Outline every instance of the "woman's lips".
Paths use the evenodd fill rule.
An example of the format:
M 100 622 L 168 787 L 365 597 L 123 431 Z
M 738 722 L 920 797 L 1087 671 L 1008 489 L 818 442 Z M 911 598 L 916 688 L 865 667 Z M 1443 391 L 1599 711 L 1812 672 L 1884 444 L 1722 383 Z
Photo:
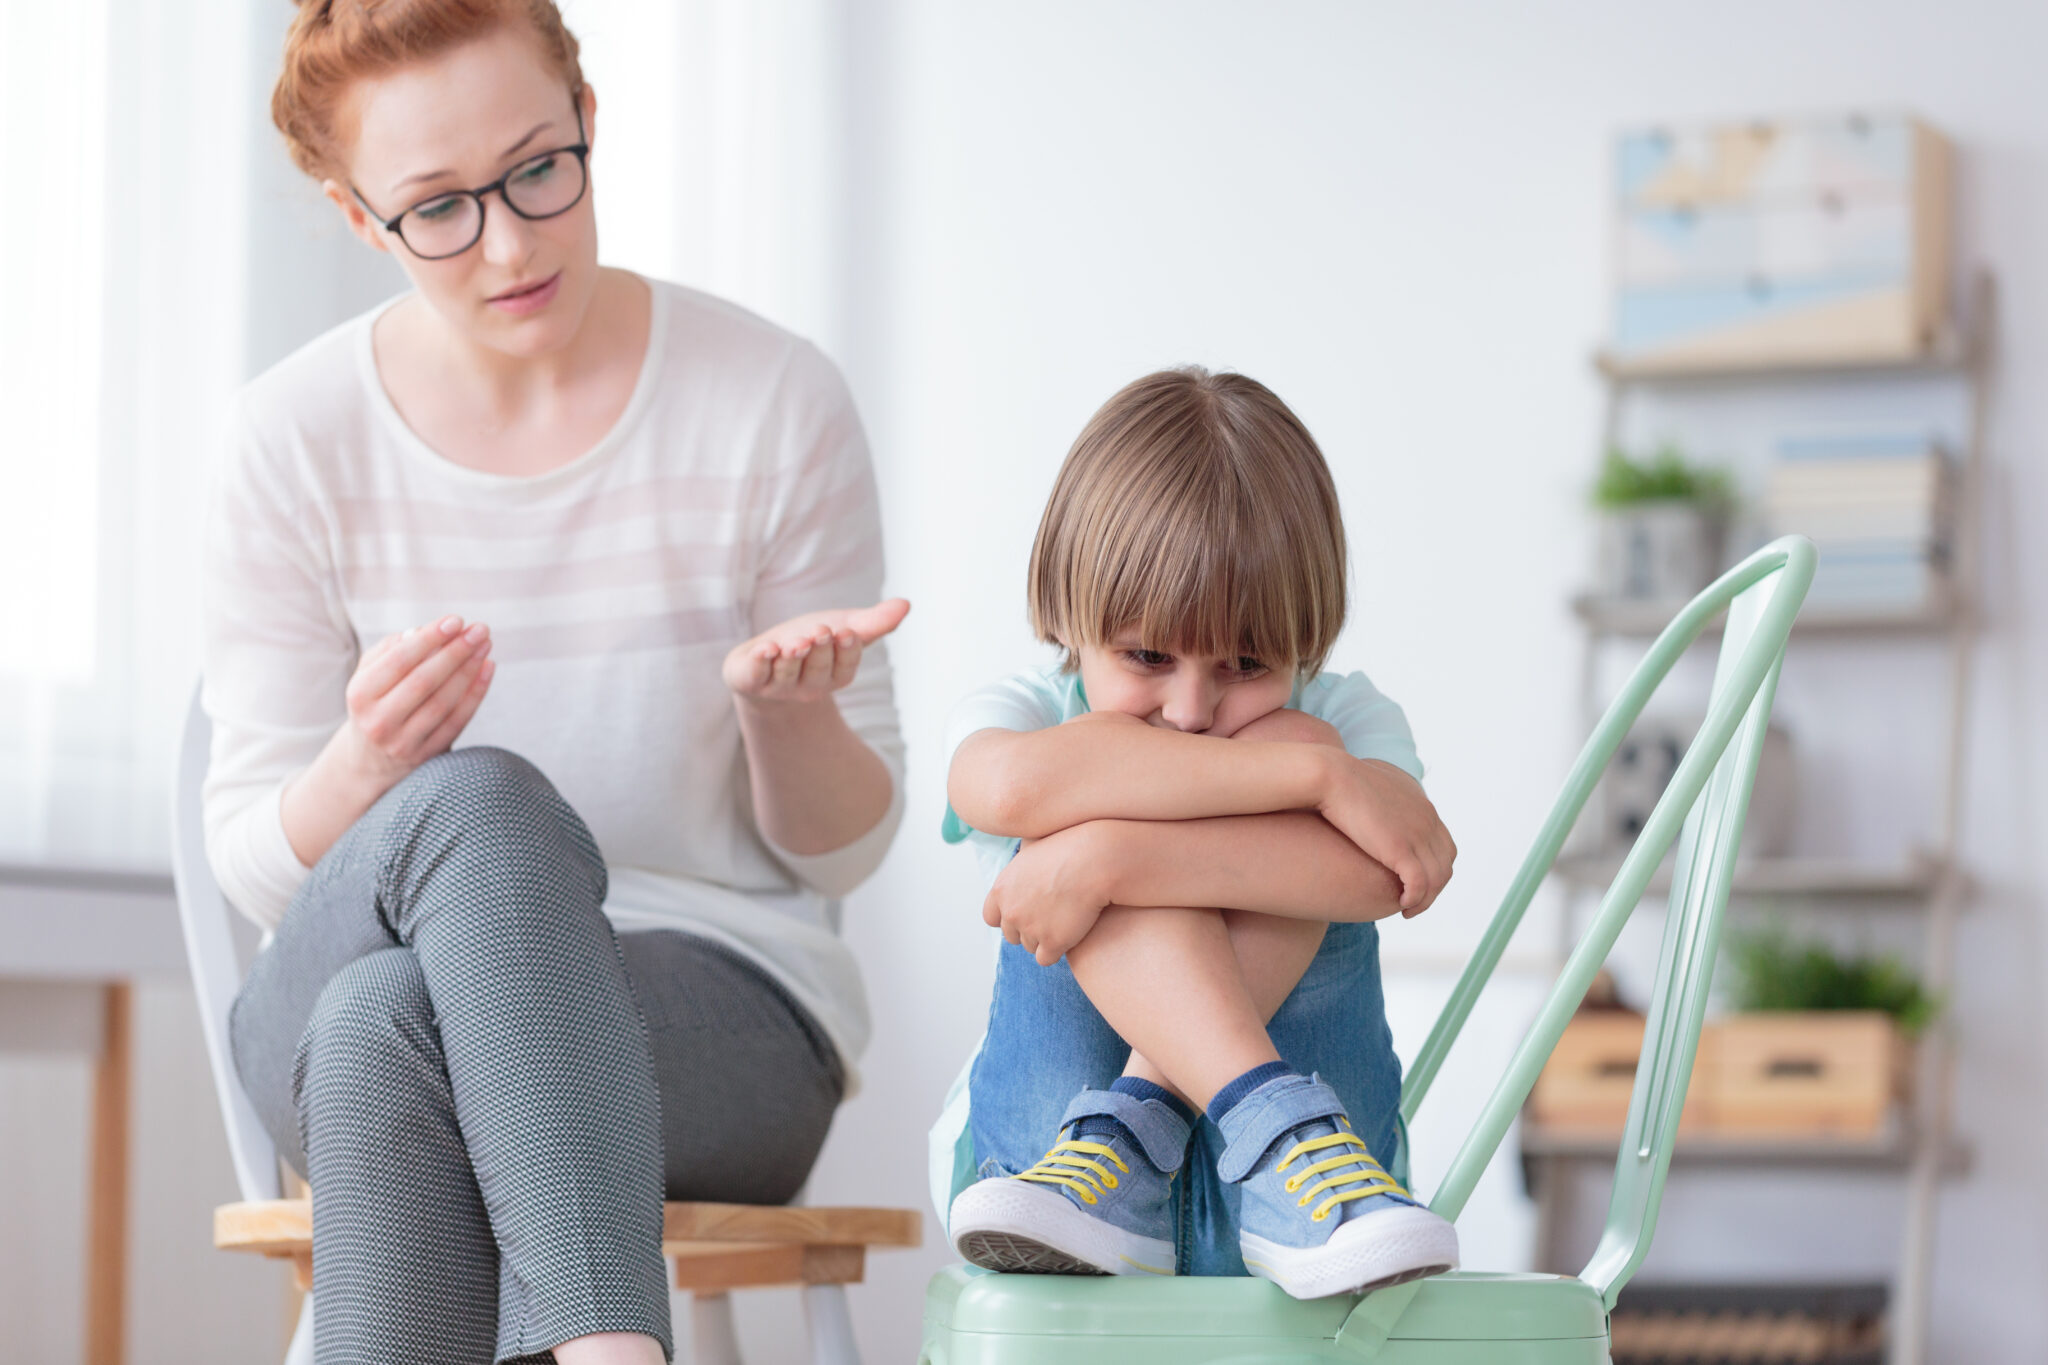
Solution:
M 488 300 L 492 307 L 517 315 L 528 314 L 545 307 L 553 298 L 558 290 L 561 276 L 559 271 L 537 284 L 496 296 Z

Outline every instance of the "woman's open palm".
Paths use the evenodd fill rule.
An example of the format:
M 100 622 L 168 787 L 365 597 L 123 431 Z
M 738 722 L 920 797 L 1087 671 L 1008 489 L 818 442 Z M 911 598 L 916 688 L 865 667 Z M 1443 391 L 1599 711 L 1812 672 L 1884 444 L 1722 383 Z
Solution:
M 834 609 L 809 613 L 787 620 L 732 648 L 723 664 L 723 680 L 734 694 L 758 701 L 812 701 L 824 698 L 854 680 L 865 647 L 895 630 L 907 614 L 911 605 L 903 598 L 890 598 L 869 607 Z

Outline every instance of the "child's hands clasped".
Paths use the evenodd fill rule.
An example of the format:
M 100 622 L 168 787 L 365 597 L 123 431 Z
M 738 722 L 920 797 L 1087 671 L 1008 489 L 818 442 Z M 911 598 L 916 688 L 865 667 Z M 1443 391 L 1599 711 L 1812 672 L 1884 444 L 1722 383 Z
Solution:
M 1111 900 L 1101 878 L 1102 859 L 1090 846 L 1089 825 L 1082 824 L 1041 839 L 1027 841 L 994 882 L 985 899 L 983 917 L 988 925 L 1000 928 L 1006 941 L 1029 950 L 1041 966 L 1052 966 L 1087 935 Z
M 1429 908 L 1450 878 L 1457 851 L 1449 833 L 1417 781 L 1391 764 L 1334 754 L 1332 775 L 1319 809 L 1326 819 L 1365 853 L 1395 873 L 1402 885 L 1402 916 L 1411 918 Z
M 816 701 L 849 684 L 856 675 L 864 648 L 896 629 L 910 610 L 906 599 L 892 598 L 870 607 L 813 612 L 788 620 L 734 647 L 725 658 L 722 677 L 734 695 L 757 701 Z

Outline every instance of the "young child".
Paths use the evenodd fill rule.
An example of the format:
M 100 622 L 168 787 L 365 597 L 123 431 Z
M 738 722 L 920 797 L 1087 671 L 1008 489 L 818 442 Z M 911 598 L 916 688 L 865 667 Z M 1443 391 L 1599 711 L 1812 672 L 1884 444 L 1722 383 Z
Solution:
M 1381 999 L 1375 919 L 1424 910 L 1447 879 L 1456 851 L 1417 781 L 1421 771 L 1403 713 L 1362 676 L 1320 672 L 1345 617 L 1346 546 L 1333 484 L 1315 441 L 1279 398 L 1250 378 L 1191 369 L 1147 375 L 1109 399 L 1077 440 L 1058 478 L 1032 550 L 1028 593 L 1034 631 L 1064 651 L 1062 667 L 1012 676 L 968 697 L 950 722 L 947 841 L 972 841 L 992 878 L 983 917 L 1004 935 L 988 1029 L 934 1132 L 934 1190 L 958 1254 L 987 1269 L 1060 1273 L 1263 1275 L 1299 1299 L 1358 1290 L 1440 1272 L 1457 1264 L 1455 1229 L 1414 1200 L 1375 1158 L 1397 1157 L 1399 1073 Z

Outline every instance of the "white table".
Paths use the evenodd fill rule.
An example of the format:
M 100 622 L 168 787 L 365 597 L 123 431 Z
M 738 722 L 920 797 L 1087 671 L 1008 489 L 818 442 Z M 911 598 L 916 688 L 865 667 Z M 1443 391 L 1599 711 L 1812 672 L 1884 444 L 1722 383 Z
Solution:
M 85 1339 L 87 1365 L 120 1365 L 125 1350 L 132 983 L 140 977 L 183 977 L 187 969 L 169 872 L 150 869 L 119 870 L 0 862 L 0 993 L 11 983 L 68 984 L 98 991 L 99 999 L 90 1138 Z

